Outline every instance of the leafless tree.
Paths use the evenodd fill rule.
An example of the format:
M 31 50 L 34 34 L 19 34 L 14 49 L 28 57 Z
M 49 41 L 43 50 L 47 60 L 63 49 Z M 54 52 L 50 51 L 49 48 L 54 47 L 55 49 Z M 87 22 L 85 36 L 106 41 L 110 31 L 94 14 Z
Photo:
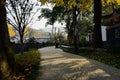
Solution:
M 24 43 L 23 45 L 24 35 L 26 30 L 25 30 L 27 26 L 29 26 L 33 24 L 35 20 L 33 19 L 36 13 L 37 13 L 39 9 L 33 9 L 36 5 L 36 4 L 29 0 L 7 0 L 7 6 L 6 7 L 9 17 L 7 17 L 8 23 L 10 23 L 18 33 L 19 34 L 20 42 L 23 48 L 25 47 L 23 47 Z

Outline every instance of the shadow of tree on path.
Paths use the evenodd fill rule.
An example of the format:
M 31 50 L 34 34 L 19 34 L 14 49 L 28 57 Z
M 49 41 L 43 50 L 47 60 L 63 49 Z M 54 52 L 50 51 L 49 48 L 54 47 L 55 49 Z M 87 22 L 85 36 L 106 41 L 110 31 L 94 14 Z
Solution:
M 43 53 L 42 61 L 41 63 L 42 69 L 41 80 L 119 80 L 120 78 L 120 71 L 115 70 L 115 74 L 111 73 L 110 71 L 105 69 L 106 68 L 103 68 L 107 66 L 101 66 L 101 67 L 99 66 L 104 64 L 100 63 L 97 63 L 97 66 L 96 63 L 96 62 L 93 61 L 83 57 L 72 54 L 71 54 L 64 52 L 60 51 L 56 52 L 58 51 L 53 51 L 51 54 L 49 50 L 49 53 Z

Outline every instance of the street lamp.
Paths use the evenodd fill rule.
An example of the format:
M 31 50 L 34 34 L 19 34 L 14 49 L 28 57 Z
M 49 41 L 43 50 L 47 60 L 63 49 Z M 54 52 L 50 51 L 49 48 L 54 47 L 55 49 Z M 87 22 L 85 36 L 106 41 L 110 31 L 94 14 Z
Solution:
M 68 18 L 68 16 L 67 13 L 64 17 L 64 21 L 65 19 L 67 22 Z

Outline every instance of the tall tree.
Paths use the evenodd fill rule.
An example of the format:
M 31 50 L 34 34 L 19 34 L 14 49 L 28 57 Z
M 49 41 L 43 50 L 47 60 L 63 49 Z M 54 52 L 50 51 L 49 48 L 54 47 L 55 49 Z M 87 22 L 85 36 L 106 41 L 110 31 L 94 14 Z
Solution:
M 101 27 L 101 18 L 102 10 L 102 6 L 101 2 L 102 4 L 101 0 L 94 0 L 94 47 L 97 48 L 102 48 L 103 47 L 102 40 Z
M 78 47 L 77 44 L 77 25 L 76 27 L 77 23 L 77 16 L 76 12 L 78 12 L 79 10 L 79 12 L 84 10 L 85 9 L 89 9 L 91 5 L 91 0 L 67 0 L 69 1 L 65 0 L 53 0 L 51 1 L 54 5 L 54 3 L 57 5 L 65 7 L 66 14 L 70 13 L 72 15 L 67 17 L 70 19 L 71 17 L 71 21 L 67 19 L 66 21 L 67 23 L 66 27 L 68 31 L 68 36 L 69 42 L 73 42 L 75 46 L 76 51 Z M 47 0 L 41 0 L 42 4 L 46 4 L 45 3 L 50 1 Z M 72 24 L 71 22 L 72 20 Z
M 57 21 L 61 22 L 63 19 L 64 13 L 64 9 L 65 11 L 64 7 L 59 6 L 55 5 L 52 10 L 48 8 L 44 8 L 41 10 L 41 14 L 38 18 L 40 19 L 44 17 L 44 18 L 48 18 L 47 19 L 46 25 L 55 25 L 53 24 Z
M 6 11 L 5 6 L 6 2 L 5 1 L 7 0 L 0 0 L 0 79 L 3 80 L 8 80 L 8 78 L 9 78 L 11 73 L 10 73 L 12 69 L 13 71 L 14 59 L 12 50 L 10 46 L 10 40 L 7 26 L 6 19 Z
M 65 11 L 64 7 L 55 5 L 51 11 L 49 8 L 43 8 L 41 11 L 42 14 L 39 16 L 39 19 L 44 18 L 42 17 L 47 18 L 46 26 L 47 25 L 52 25 L 52 35 L 54 36 L 55 44 L 59 43 L 58 42 L 57 39 L 58 41 L 58 36 L 56 36 L 57 32 L 56 33 L 57 29 L 54 27 L 54 23 L 57 22 L 55 21 L 62 22 L 64 14 L 64 9 Z M 55 31 L 54 32 L 54 30 L 55 30 Z
M 61 6 L 55 5 L 52 10 L 48 9 L 46 9 L 46 8 L 41 10 L 42 14 L 38 17 L 40 18 L 45 17 L 43 18 L 47 18 L 47 24 L 54 25 L 55 22 L 57 21 L 61 22 L 63 20 L 63 16 L 65 19 L 67 20 L 65 20 L 67 24 L 66 25 L 66 30 L 68 34 L 68 40 L 69 44 L 73 44 L 73 29 L 71 25 L 70 27 L 71 23 L 70 24 L 71 20 L 72 17 L 70 17 L 71 13 L 71 12 L 66 10 L 67 8 L 63 6 Z M 66 15 L 65 16 L 65 14 L 66 14 Z M 67 18 L 69 19 L 66 19 Z M 54 27 L 54 26 L 53 25 L 53 27 Z M 52 33 L 53 33 L 53 32 L 52 31 Z
M 104 3 L 105 1 L 109 4 L 111 1 L 112 3 L 116 1 L 119 5 L 120 3 L 120 1 L 118 0 L 94 0 L 94 47 L 98 48 L 102 48 L 103 46 L 102 42 L 101 27 L 101 15 L 102 7 L 101 3 Z M 76 6 L 77 4 L 77 6 L 81 11 L 84 10 L 86 9 L 84 8 L 90 8 L 91 2 L 91 0 L 78 0 L 78 4 L 76 1 L 77 0 L 50 0 L 50 3 L 51 1 L 54 5 L 55 4 L 62 6 L 64 6 L 68 5 L 67 6 L 67 10 L 69 10 Z M 49 2 L 49 0 L 41 0 L 42 5 L 43 4 L 47 4 L 45 3 Z M 70 4 L 67 5 L 67 4 L 68 2 Z
M 74 23 L 72 25 L 74 29 L 74 36 L 73 34 L 74 38 L 74 44 L 76 52 L 78 49 L 78 33 L 77 35 L 78 31 L 77 28 L 78 30 L 77 25 L 77 18 L 78 14 L 77 16 L 78 11 L 77 8 L 78 10 L 77 6 L 77 4 L 74 8 L 73 6 L 73 19 L 72 23 Z M 76 3 L 78 3 L 78 0 L 76 0 Z

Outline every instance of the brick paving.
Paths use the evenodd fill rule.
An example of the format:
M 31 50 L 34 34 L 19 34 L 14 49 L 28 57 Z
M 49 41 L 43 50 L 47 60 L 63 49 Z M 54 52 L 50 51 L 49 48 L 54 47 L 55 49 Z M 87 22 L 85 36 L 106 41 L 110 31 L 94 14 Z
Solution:
M 57 49 L 54 47 L 47 47 L 39 49 L 42 55 L 41 65 L 40 74 L 37 79 L 38 80 L 120 80 L 120 69 L 117 69 L 112 67 L 96 61 L 94 60 L 89 59 L 84 57 L 72 54 L 65 52 L 64 53 L 61 49 Z

